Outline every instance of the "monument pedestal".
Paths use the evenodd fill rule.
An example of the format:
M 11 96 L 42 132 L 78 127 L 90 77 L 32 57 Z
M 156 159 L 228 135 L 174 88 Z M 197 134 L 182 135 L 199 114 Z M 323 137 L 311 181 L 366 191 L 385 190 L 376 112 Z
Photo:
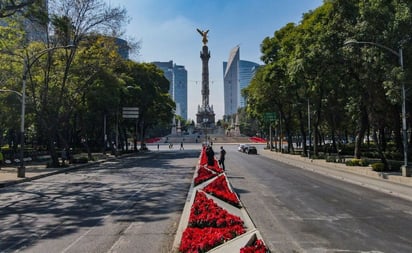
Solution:
M 215 115 L 213 111 L 199 111 L 196 115 L 196 123 L 201 126 L 204 127 L 214 127 L 215 121 Z

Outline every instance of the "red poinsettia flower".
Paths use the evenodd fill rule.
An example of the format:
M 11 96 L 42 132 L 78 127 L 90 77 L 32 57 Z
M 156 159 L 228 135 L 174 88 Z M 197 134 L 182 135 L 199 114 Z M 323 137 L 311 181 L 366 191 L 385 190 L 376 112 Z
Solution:
M 224 227 L 238 225 L 243 225 L 243 221 L 237 216 L 231 214 L 224 209 L 217 205 L 212 199 L 208 199 L 205 193 L 201 192 L 197 192 L 192 206 L 191 211 L 189 218 L 189 226 L 194 227 Z
M 268 252 L 268 250 L 264 244 L 262 240 L 258 239 L 252 245 L 248 246 L 246 246 L 240 249 L 240 253 L 264 253 Z
M 194 180 L 194 184 L 195 186 L 214 177 L 218 175 L 216 172 L 211 170 L 204 166 L 200 166 L 197 172 L 197 174 L 198 174 Z
M 235 193 L 230 190 L 232 189 L 229 188 L 227 180 L 225 175 L 221 175 L 205 187 L 203 190 L 204 191 L 235 206 L 239 207 L 240 203 L 239 199 Z
M 189 221 L 189 225 L 182 234 L 182 238 L 179 250 L 184 253 L 189 252 L 205 252 L 241 234 L 245 233 L 245 229 L 243 226 L 243 221 L 237 216 L 231 214 L 216 204 L 212 199 L 208 199 L 205 193 L 197 191 L 191 210 Z
M 203 147 L 201 151 L 199 162 L 200 165 L 206 165 L 207 163 L 206 147 Z

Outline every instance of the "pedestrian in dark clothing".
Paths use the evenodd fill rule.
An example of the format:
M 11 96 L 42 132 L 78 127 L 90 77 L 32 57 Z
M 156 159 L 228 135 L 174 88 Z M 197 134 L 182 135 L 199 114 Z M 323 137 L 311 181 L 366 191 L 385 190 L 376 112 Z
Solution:
M 224 164 L 226 152 L 223 148 L 223 146 L 221 146 L 220 154 L 219 163 L 220 164 L 222 169 L 225 170 L 225 164 Z
M 207 164 L 210 166 L 214 166 L 214 152 L 211 146 L 209 146 L 206 148 Z

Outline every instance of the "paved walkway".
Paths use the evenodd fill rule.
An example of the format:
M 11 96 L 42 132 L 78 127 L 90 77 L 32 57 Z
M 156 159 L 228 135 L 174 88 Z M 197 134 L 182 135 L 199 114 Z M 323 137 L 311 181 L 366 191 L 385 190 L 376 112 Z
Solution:
M 66 167 L 54 168 L 47 168 L 46 163 L 36 163 L 38 164 L 29 163 L 25 165 L 25 177 L 21 178 L 17 177 L 17 167 L 21 165 L 16 165 L 2 166 L 0 170 L 0 188 L 12 185 L 23 182 L 25 182 L 60 173 L 63 173 L 67 171 L 79 168 L 88 166 L 108 160 L 115 157 L 111 155 L 107 155 L 104 159 L 103 155 L 99 154 L 98 160 L 94 161 L 89 161 L 88 163 L 80 164 L 71 164 Z
M 402 173 L 382 173 L 373 171 L 370 167 L 348 166 L 341 163 L 331 163 L 327 162 L 323 159 L 311 159 L 297 155 L 284 154 L 268 150 L 260 150 L 260 154 L 275 160 L 321 174 L 337 178 L 337 179 L 349 182 L 380 191 L 388 193 L 412 201 L 412 177 L 405 177 L 400 174 Z

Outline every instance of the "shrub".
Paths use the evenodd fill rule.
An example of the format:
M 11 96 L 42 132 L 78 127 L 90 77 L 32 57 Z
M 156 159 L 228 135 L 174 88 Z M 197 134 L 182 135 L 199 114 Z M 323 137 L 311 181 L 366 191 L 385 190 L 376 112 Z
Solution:
M 326 162 L 331 162 L 335 163 L 337 159 L 337 157 L 335 156 L 331 155 L 326 157 Z
M 352 159 L 348 160 L 344 163 L 348 166 L 368 166 L 369 164 L 369 162 L 365 159 Z
M 379 172 L 384 170 L 384 163 L 380 162 L 375 163 L 371 164 L 372 170 L 375 171 L 379 171 Z

